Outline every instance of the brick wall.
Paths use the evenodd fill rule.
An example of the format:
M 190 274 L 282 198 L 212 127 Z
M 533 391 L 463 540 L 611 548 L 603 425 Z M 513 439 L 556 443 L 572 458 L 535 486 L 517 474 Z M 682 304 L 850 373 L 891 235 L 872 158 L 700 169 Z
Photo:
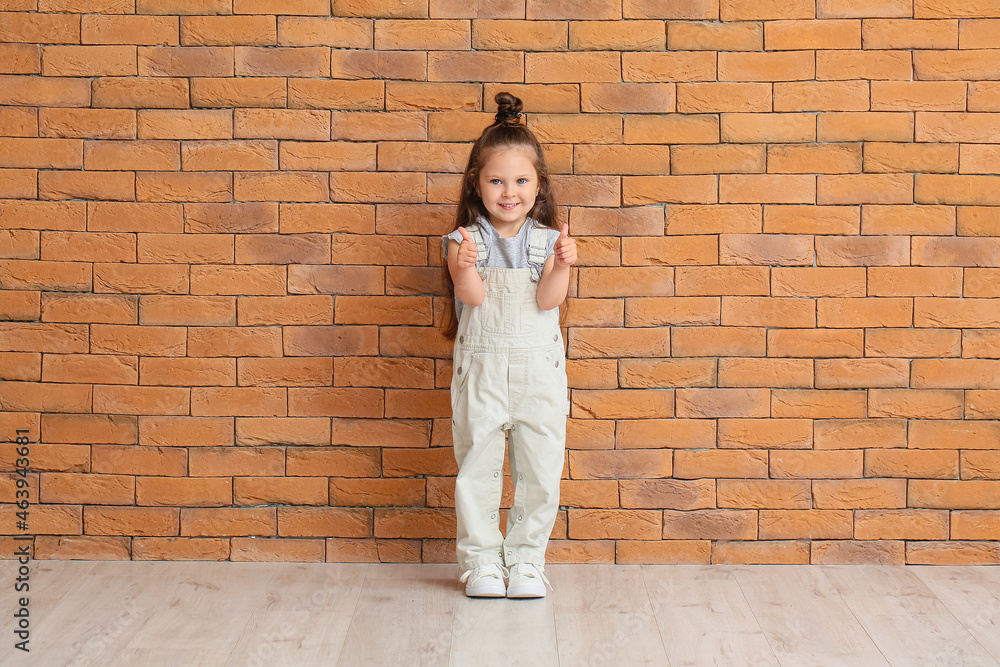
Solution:
M 471 142 L 492 116 L 494 93 L 508 89 L 524 98 L 528 121 L 546 147 L 562 212 L 581 248 L 568 321 L 572 415 L 560 513 L 549 555 L 553 562 L 1000 563 L 1000 177 L 1000 4 L 986 0 L 412 0 L 0 0 L 0 441 L 30 431 L 30 527 L 38 558 L 452 561 L 454 458 L 449 433 L 450 344 L 438 333 L 443 309 L 438 235 L 450 230 L 457 185 Z M 14 444 L 1 447 L 4 551 L 13 545 L 16 480 Z

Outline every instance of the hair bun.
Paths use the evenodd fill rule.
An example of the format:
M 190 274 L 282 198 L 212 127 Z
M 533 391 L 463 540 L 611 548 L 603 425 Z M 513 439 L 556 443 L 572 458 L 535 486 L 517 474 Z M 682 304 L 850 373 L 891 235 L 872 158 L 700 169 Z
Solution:
M 518 124 L 522 115 L 521 111 L 523 107 L 522 100 L 507 92 L 500 92 L 495 96 L 495 100 L 498 106 L 498 111 L 495 117 L 495 123 L 500 124 L 511 125 Z

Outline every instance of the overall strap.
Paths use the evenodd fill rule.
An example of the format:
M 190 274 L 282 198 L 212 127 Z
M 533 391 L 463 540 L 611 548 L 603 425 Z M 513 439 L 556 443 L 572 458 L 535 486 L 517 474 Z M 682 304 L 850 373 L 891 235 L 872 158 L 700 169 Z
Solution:
M 477 247 L 477 252 L 476 267 L 481 276 L 484 273 L 489 255 L 488 248 L 484 240 L 481 229 L 478 225 L 471 225 L 467 230 L 475 243 Z
M 528 261 L 531 272 L 532 281 L 536 282 L 540 279 L 546 258 L 545 254 L 547 243 L 547 229 L 542 227 L 532 227 L 530 231 L 528 254 Z

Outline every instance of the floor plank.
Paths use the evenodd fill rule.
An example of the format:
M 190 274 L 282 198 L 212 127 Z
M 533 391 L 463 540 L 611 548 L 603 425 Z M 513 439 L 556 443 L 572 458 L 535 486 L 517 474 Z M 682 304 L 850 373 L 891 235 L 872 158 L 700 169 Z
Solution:
M 10 638 L 0 646 L 0 665 L 189 667 L 410 665 L 572 667 L 580 665 L 763 666 L 976 665 L 1000 667 L 1000 568 L 924 566 L 667 566 L 551 565 L 545 569 L 555 589 L 541 600 L 471 599 L 464 596 L 457 565 L 394 564 L 34 561 L 31 565 L 31 654 L 14 650 Z M 0 576 L 15 577 L 16 567 L 0 562 Z M 14 605 L 10 585 L 3 604 Z

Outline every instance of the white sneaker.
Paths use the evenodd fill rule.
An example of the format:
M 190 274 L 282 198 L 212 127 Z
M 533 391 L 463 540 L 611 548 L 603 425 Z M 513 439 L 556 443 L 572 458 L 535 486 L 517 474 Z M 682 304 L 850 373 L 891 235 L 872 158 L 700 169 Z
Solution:
M 506 593 L 504 578 L 507 570 L 496 562 L 468 570 L 461 575 L 460 581 L 466 583 L 466 595 L 470 597 L 504 597 Z
M 514 563 L 509 570 L 509 583 L 506 594 L 508 598 L 535 598 L 546 597 L 546 587 L 552 588 L 548 580 L 544 575 L 533 563 Z

